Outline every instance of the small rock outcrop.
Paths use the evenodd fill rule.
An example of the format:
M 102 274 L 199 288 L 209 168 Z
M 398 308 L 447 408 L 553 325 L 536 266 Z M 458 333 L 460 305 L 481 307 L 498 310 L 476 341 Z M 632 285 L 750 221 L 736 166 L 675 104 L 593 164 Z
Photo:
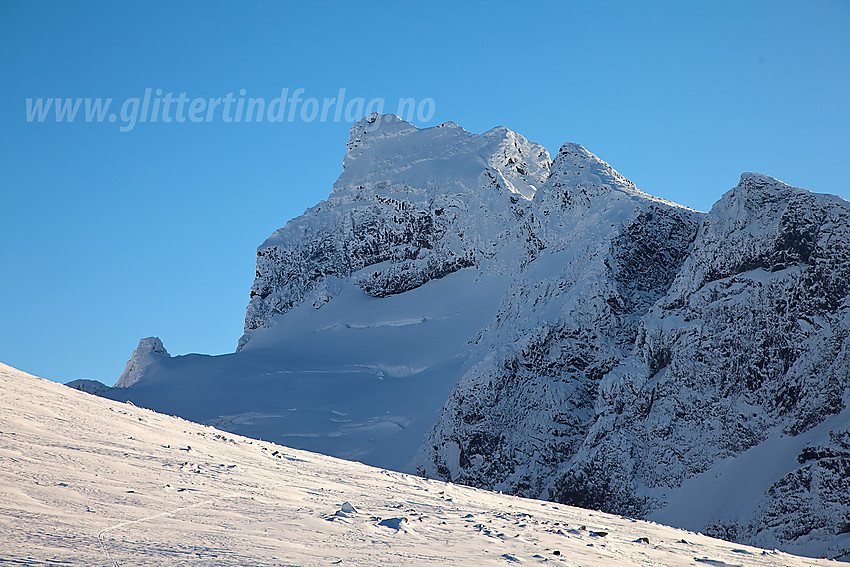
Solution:
M 138 345 L 127 364 L 123 373 L 114 386 L 116 388 L 126 388 L 136 383 L 144 376 L 146 371 L 150 365 L 161 359 L 170 357 L 161 340 L 157 337 L 149 337 L 140 340 Z

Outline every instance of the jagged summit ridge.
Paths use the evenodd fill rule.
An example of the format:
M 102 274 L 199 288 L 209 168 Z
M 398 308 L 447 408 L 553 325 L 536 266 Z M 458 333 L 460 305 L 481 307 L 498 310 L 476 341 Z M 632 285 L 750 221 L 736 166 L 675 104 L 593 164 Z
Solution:
M 516 273 L 544 248 L 563 239 L 565 219 L 588 212 L 593 201 L 599 210 L 614 207 L 621 212 L 607 215 L 629 215 L 632 199 L 653 203 L 664 208 L 679 206 L 643 193 L 610 166 L 578 144 L 565 144 L 553 162 L 544 148 L 501 126 L 479 135 L 470 133 L 452 122 L 422 130 L 394 116 L 372 114 L 352 126 L 342 172 L 328 200 L 312 208 L 271 235 L 257 251 L 257 274 L 246 314 L 245 329 L 239 348 L 246 346 L 253 330 L 272 326 L 274 317 L 305 301 L 320 307 L 338 292 L 334 278 L 351 278 L 362 289 L 373 296 L 385 296 L 410 290 L 434 279 L 467 267 L 502 273 Z M 593 232 L 599 226 L 586 218 L 581 225 Z M 542 222 L 550 214 L 553 221 Z
M 614 193 L 622 196 L 654 201 L 669 206 L 688 208 L 681 205 L 648 194 L 638 189 L 633 182 L 624 177 L 607 163 L 577 143 L 564 143 L 558 153 L 550 169 L 550 175 L 545 188 L 537 197 L 538 205 L 547 215 L 554 211 L 569 211 L 575 213 L 588 210 L 592 202 L 602 195 Z

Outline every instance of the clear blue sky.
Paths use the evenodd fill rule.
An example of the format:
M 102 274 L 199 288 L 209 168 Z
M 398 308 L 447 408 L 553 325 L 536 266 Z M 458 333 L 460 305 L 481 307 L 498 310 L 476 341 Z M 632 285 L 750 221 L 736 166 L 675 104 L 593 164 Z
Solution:
M 113 384 L 140 337 L 158 335 L 172 354 L 232 352 L 240 335 L 254 269 L 255 248 L 274 230 L 326 196 L 339 173 L 350 123 L 341 122 L 225 123 L 146 123 L 121 133 L 117 123 L 27 123 L 26 97 L 111 97 L 118 101 L 143 95 L 146 88 L 210 98 L 245 89 L 248 95 L 272 99 L 284 88 L 305 88 L 304 97 L 335 97 L 341 87 L 351 96 L 395 101 L 402 97 L 433 98 L 436 111 L 427 126 L 451 120 L 476 133 L 503 124 L 555 152 L 564 141 L 580 142 L 646 191 L 705 211 L 748 170 L 762 172 L 799 186 L 850 198 L 847 169 L 850 158 L 850 3 L 843 1 L 768 2 L 485 2 L 405 3 L 7 2 L 0 3 L 0 239 L 0 361 L 57 381 L 89 377 Z

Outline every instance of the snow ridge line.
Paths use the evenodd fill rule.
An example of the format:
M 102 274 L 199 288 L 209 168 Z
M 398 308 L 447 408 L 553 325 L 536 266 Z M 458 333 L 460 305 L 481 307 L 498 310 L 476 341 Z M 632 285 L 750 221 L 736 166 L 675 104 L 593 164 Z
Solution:
M 122 522 L 112 526 L 105 528 L 98 533 L 98 540 L 103 551 L 111 564 L 115 567 L 121 567 L 116 559 L 112 557 L 104 543 L 104 536 L 106 532 L 130 525 L 141 523 L 187 510 L 211 504 L 224 499 L 242 496 L 242 494 L 235 493 L 214 498 L 208 500 L 162 512 L 146 517 L 135 520 Z M 295 477 L 298 476 L 300 464 L 296 464 L 293 473 L 287 481 L 279 483 L 270 488 L 272 490 L 290 485 Z

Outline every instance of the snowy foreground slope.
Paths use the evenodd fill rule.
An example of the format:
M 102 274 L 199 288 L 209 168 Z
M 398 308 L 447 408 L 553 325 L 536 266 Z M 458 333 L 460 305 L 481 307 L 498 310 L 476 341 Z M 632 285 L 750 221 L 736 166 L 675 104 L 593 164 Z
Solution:
M 74 387 L 259 439 L 457 483 L 668 523 L 740 542 L 814 556 L 850 558 L 850 203 L 748 172 L 706 214 L 648 195 L 580 144 L 565 143 L 552 160 L 544 148 L 503 127 L 475 135 L 452 123 L 422 130 L 395 117 L 373 115 L 352 126 L 342 171 L 328 198 L 274 232 L 258 249 L 256 275 L 237 352 L 222 356 L 171 356 L 157 338 L 142 339 L 115 388 L 79 381 Z
M 825 565 L 829 562 L 742 546 L 661 525 L 444 483 L 257 441 L 123 403 L 99 399 L 0 364 L 0 565 L 158 566 L 189 565 L 224 567 L 303 565 L 500 565 L 533 564 L 600 566 L 620 565 L 799 566 Z

